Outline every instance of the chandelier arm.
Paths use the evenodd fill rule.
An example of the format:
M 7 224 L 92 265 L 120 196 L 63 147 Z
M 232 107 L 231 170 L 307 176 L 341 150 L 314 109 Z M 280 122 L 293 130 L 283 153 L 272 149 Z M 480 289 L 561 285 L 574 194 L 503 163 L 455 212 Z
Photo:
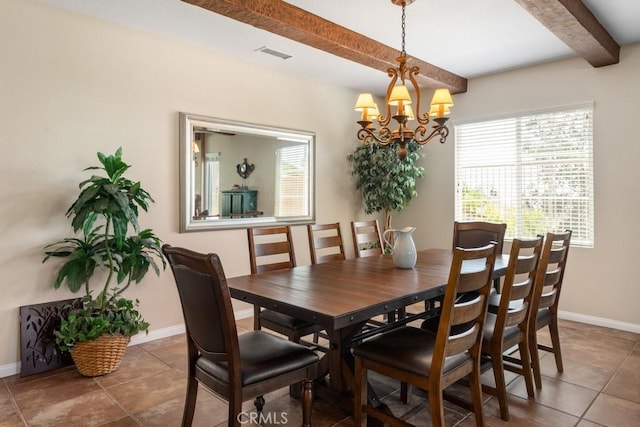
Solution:
M 414 112 L 415 118 L 420 124 L 425 125 L 429 123 L 429 115 L 428 111 L 423 114 L 420 108 L 421 100 L 421 93 L 420 88 L 415 78 L 420 72 L 419 66 L 412 66 L 409 71 L 409 78 L 416 93 L 416 108 Z
M 389 137 L 391 133 L 387 127 L 382 127 L 379 132 L 379 137 L 375 132 L 369 128 L 362 128 L 358 131 L 357 136 L 359 140 L 363 141 L 363 145 L 368 145 L 372 142 L 376 142 L 381 145 L 385 146 L 390 144 L 393 140 Z
M 423 138 L 419 137 L 418 135 L 424 136 L 426 133 L 426 128 L 422 125 L 415 128 L 414 138 L 413 138 L 415 142 L 421 145 L 424 145 L 437 136 L 440 136 L 439 142 L 444 143 L 449 133 L 448 127 L 436 125 L 433 129 L 431 133 Z
M 388 76 L 392 78 L 387 88 L 385 100 L 385 116 L 378 116 L 378 122 L 381 127 L 386 127 L 390 121 L 391 117 L 391 107 L 389 104 L 389 99 L 394 86 L 398 78 L 398 68 L 388 68 L 387 71 Z

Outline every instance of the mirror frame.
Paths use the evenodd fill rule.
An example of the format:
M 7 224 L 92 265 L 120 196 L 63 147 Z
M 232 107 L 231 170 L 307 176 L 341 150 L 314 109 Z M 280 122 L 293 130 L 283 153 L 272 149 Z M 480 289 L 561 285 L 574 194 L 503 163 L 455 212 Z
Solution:
M 179 179 L 180 190 L 179 213 L 179 229 L 181 233 L 197 231 L 247 228 L 257 226 L 282 225 L 301 225 L 315 222 L 315 133 L 286 128 L 262 125 L 219 118 L 180 112 L 179 117 Z M 309 145 L 309 182 L 308 215 L 281 217 L 223 218 L 202 219 L 194 220 L 191 210 L 191 202 L 194 198 L 194 190 L 191 186 L 191 175 L 193 171 L 193 160 L 192 143 L 194 131 L 194 126 L 213 128 L 221 131 L 296 139 L 306 141 Z

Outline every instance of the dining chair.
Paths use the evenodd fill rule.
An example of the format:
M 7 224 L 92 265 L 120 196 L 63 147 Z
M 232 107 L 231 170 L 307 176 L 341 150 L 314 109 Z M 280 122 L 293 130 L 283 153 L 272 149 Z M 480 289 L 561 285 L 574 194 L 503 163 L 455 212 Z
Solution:
M 344 247 L 339 223 L 329 223 L 327 224 L 307 224 L 307 230 L 312 264 L 318 264 L 335 261 L 345 260 Z M 329 335 L 319 332 L 314 332 L 313 339 L 314 344 L 318 344 L 320 335 L 327 340 Z
M 507 225 L 506 223 L 497 223 L 477 221 L 467 222 L 462 222 L 454 221 L 453 238 L 453 249 L 460 248 L 467 249 L 481 247 L 493 243 L 497 244 L 497 253 L 501 254 L 503 250 L 504 241 Z M 423 324 L 423 328 L 428 329 L 437 330 L 439 318 L 437 317 L 439 307 L 442 303 L 442 296 L 425 302 L 425 311 L 430 311 L 436 315 L 429 318 Z M 491 291 L 492 295 L 500 289 L 500 277 L 493 280 L 494 285 Z M 471 296 L 463 296 L 466 298 Z
M 553 353 L 558 373 L 563 371 L 563 367 L 558 326 L 558 308 L 560 296 L 569 250 L 572 231 L 568 230 L 562 233 L 547 233 L 539 265 L 532 299 L 531 318 L 529 324 L 529 341 L 535 384 L 538 389 L 542 388 L 541 373 L 538 350 L 542 350 Z M 552 346 L 537 343 L 537 331 L 547 326 L 551 339 Z
M 307 227 L 311 258 L 312 264 L 317 264 L 345 259 L 344 247 L 339 223 L 331 223 L 329 224 L 308 224 Z
M 361 258 L 373 256 L 378 256 L 384 254 L 384 248 L 382 236 L 380 230 L 378 220 L 369 220 L 365 221 L 351 221 L 351 227 L 356 258 Z M 401 317 L 405 315 L 405 309 L 395 311 L 384 314 L 384 321 L 372 319 L 368 322 L 370 326 L 381 326 L 390 321 L 394 321 L 397 317 Z
M 274 226 L 272 227 L 247 228 L 248 236 L 251 271 L 252 274 L 261 273 L 281 269 L 295 267 L 296 261 L 290 226 Z M 296 318 L 292 316 L 267 309 L 254 305 L 254 330 L 266 328 L 286 336 L 292 341 L 299 343 L 301 337 L 319 332 L 322 328 L 312 322 Z
M 493 313 L 490 308 L 485 321 L 481 353 L 491 363 L 495 386 L 482 384 L 483 391 L 498 397 L 501 419 L 509 421 L 509 414 L 504 371 L 507 370 L 524 376 L 528 398 L 534 398 L 533 377 L 531 368 L 528 330 L 535 279 L 543 243 L 543 236 L 532 239 L 514 239 L 511 248 L 508 265 L 501 293 L 491 296 L 488 300 L 497 299 L 496 309 Z M 513 358 L 511 349 L 518 345 L 520 359 Z
M 247 423 L 248 419 L 242 419 L 242 402 L 255 398 L 254 404 L 260 413 L 265 405 L 263 395 L 287 386 L 296 386 L 302 383 L 301 399 L 303 425 L 311 426 L 312 382 L 317 374 L 319 357 L 313 351 L 304 346 L 261 331 L 252 331 L 238 336 L 229 289 L 221 262 L 216 254 L 203 254 L 165 244 L 162 249 L 172 269 L 181 303 L 185 323 L 188 355 L 188 378 L 182 426 L 191 426 L 195 410 L 199 383 L 212 392 L 228 401 L 228 425 L 236 427 Z
M 344 247 L 339 223 L 331 223 L 329 224 L 309 224 L 307 226 L 312 264 L 317 264 L 341 260 L 345 260 Z M 369 330 L 376 327 L 382 326 L 386 323 L 371 318 L 364 327 L 364 330 Z M 314 344 L 317 344 L 319 337 L 328 338 L 327 334 L 321 333 L 315 333 L 313 339 Z
M 351 226 L 354 244 L 355 255 L 358 258 L 381 255 L 384 253 L 384 248 L 379 225 L 377 220 L 369 220 L 367 221 L 352 221 Z
M 476 418 L 476 425 L 484 425 L 480 376 L 480 354 L 483 326 L 487 311 L 488 299 L 496 253 L 496 245 L 491 244 L 481 248 L 471 249 L 455 248 L 443 302 L 440 322 L 436 334 L 424 329 L 408 326 L 395 329 L 377 336 L 354 347 L 353 352 L 355 358 L 354 381 L 354 425 L 366 427 L 368 415 L 393 425 L 407 425 L 404 421 L 382 410 L 367 405 L 367 378 L 370 369 L 383 375 L 399 379 L 404 387 L 408 383 L 427 391 L 433 426 L 444 426 L 444 414 L 443 399 L 444 389 L 468 375 L 472 398 L 471 406 Z M 456 302 L 457 295 L 473 291 L 477 295 L 473 300 L 462 303 Z M 455 402 L 467 406 L 468 402 Z M 454 328 L 463 329 L 451 332 Z

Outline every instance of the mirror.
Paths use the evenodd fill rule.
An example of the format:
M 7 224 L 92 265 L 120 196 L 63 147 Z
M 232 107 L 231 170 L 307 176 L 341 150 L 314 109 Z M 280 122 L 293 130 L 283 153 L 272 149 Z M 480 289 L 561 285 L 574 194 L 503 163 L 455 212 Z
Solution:
M 180 135 L 180 232 L 226 228 L 242 228 L 280 224 L 307 224 L 315 221 L 315 174 L 314 170 L 315 134 L 311 132 L 272 127 L 184 113 L 179 113 Z

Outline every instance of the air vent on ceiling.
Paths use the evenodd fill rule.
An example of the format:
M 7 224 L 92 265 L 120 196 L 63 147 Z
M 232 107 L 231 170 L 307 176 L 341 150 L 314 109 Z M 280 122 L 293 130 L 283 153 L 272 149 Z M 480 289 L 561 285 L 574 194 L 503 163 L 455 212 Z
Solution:
M 291 58 L 292 56 L 285 53 L 274 50 L 269 48 L 265 46 L 264 46 L 255 50 L 255 51 L 259 51 L 270 55 L 275 56 L 284 60 Z

